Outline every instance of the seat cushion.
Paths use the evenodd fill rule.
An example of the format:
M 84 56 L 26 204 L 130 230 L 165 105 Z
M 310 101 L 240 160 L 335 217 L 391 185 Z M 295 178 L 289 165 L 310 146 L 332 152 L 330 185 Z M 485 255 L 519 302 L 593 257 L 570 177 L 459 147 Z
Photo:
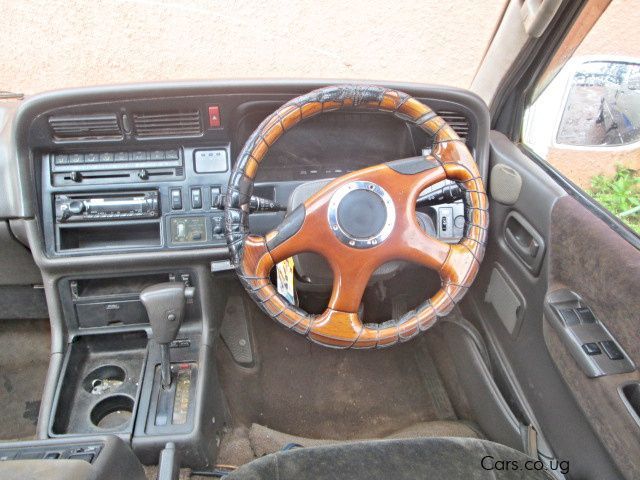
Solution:
M 554 478 L 547 472 L 535 469 L 534 460 L 520 452 L 505 446 L 481 439 L 448 438 L 436 438 L 398 439 L 358 442 L 336 445 L 295 449 L 271 454 L 248 463 L 226 477 L 229 480 L 282 480 L 377 479 L 382 478 L 407 479 L 491 479 L 498 480 L 505 479 L 548 480 Z

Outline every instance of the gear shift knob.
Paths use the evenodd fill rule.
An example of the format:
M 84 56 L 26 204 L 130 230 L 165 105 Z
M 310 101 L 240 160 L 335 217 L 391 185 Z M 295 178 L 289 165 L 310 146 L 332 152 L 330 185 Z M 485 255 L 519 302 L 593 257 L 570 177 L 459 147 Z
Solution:
M 186 300 L 193 297 L 195 291 L 193 287 L 188 287 L 179 282 L 168 282 L 147 287 L 140 294 L 140 299 L 147 312 L 153 334 L 153 338 L 162 347 L 162 378 L 163 386 L 167 387 L 171 385 L 170 370 L 169 345 L 175 339 L 184 317 Z
M 140 299 L 147 311 L 154 338 L 158 344 L 167 344 L 176 339 L 178 331 L 183 320 L 185 307 L 187 298 L 192 298 L 194 291 L 193 287 L 186 287 L 183 283 L 175 282 L 169 282 L 150 286 L 143 290 L 140 295 Z

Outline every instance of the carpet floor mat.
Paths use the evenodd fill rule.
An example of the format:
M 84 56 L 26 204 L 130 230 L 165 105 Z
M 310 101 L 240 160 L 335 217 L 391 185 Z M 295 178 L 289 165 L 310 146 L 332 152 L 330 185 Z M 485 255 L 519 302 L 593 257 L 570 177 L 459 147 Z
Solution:
M 0 320 L 0 406 L 0 440 L 30 439 L 35 437 L 41 398 L 49 363 L 50 341 L 50 328 L 48 320 Z

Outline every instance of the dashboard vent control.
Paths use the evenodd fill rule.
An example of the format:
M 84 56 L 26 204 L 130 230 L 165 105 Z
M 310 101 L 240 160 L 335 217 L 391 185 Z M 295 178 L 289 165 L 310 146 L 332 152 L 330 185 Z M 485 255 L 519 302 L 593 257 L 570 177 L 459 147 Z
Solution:
M 115 139 L 123 139 L 123 134 L 118 122 L 116 114 L 98 114 L 94 115 L 75 115 L 53 116 L 49 118 L 49 124 L 51 128 L 54 139 L 59 140 L 92 140 Z
M 145 113 L 133 114 L 133 121 L 134 133 L 138 138 L 159 137 L 183 137 L 198 136 L 202 134 L 203 130 L 201 116 L 198 110 L 191 111 L 154 113 Z
M 437 112 L 453 129 L 458 135 L 462 139 L 466 141 L 468 136 L 469 130 L 469 123 L 467 118 L 462 114 L 458 112 L 447 110 L 443 110 Z

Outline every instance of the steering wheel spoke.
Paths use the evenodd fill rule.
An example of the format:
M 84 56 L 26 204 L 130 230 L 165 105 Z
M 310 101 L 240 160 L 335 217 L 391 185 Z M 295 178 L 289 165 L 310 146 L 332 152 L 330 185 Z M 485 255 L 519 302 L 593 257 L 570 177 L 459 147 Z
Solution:
M 414 262 L 435 271 L 440 271 L 449 257 L 451 250 L 451 245 L 444 242 L 426 233 L 415 224 L 412 224 L 403 234 L 403 242 L 398 251 L 399 256 L 403 259 Z
M 356 254 L 351 259 L 337 262 L 333 261 L 331 265 L 334 274 L 332 294 L 328 306 L 329 309 L 350 313 L 357 313 L 359 309 L 365 290 L 370 279 L 378 265 L 366 259 L 364 254 Z

